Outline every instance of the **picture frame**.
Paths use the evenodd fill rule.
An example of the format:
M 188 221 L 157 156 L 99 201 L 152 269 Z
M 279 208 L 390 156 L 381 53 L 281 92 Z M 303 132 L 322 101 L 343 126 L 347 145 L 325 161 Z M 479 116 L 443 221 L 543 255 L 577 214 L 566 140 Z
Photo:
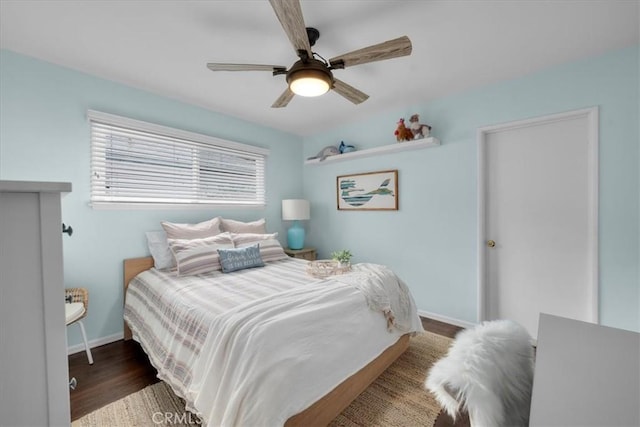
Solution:
M 398 210 L 398 169 L 337 176 L 336 181 L 337 210 L 358 210 L 362 211 L 385 210 Z

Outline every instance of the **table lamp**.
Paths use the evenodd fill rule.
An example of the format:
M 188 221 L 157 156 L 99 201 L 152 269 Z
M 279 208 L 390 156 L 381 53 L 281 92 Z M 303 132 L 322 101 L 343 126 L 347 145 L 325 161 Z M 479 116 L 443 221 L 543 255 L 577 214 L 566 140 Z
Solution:
M 305 231 L 299 221 L 302 220 L 310 220 L 310 205 L 307 200 L 299 199 L 282 200 L 282 219 L 294 221 L 292 225 L 288 230 L 287 235 L 287 243 L 289 248 L 296 250 L 304 248 Z

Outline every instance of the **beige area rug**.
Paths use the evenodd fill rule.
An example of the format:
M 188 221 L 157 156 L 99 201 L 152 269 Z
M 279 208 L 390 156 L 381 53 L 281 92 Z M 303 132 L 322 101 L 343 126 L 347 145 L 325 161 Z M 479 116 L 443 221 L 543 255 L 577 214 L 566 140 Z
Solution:
M 423 386 L 428 370 L 436 360 L 444 356 L 452 340 L 442 336 L 426 332 L 411 339 L 409 349 L 331 423 L 331 427 L 344 426 L 379 426 L 392 427 L 433 426 L 441 407 Z M 192 426 L 199 423 L 197 418 L 184 410 L 184 404 L 170 389 L 164 382 L 159 382 L 97 410 L 73 422 L 71 427 L 102 426 Z

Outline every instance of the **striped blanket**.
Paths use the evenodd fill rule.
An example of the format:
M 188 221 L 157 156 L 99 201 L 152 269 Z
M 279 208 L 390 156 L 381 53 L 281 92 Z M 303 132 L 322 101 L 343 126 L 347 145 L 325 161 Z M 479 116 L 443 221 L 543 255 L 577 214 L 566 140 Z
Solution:
M 404 316 L 400 324 L 410 330 L 387 332 L 385 315 L 370 308 L 372 296 L 379 297 L 381 282 L 374 287 L 375 294 L 367 296 L 367 289 L 349 284 L 349 280 L 316 279 L 306 274 L 306 262 L 294 258 L 267 263 L 266 267 L 225 274 L 216 272 L 205 275 L 181 277 L 152 269 L 140 274 L 130 283 L 126 299 L 125 319 L 159 373 L 159 377 L 169 384 L 177 395 L 186 399 L 187 406 L 215 425 L 230 425 L 260 420 L 262 424 L 280 425 L 289 417 L 299 412 L 372 360 L 397 340 L 402 333 L 422 330 L 413 301 L 406 287 L 392 285 L 390 302 L 406 301 L 409 306 L 397 310 Z M 248 366 L 261 367 L 267 356 L 271 359 L 270 366 L 280 366 L 293 375 L 292 367 L 299 366 L 305 376 L 311 375 L 299 391 L 294 384 L 287 383 L 285 393 L 269 393 L 275 387 L 264 380 L 272 372 L 258 371 L 255 379 L 249 381 L 226 368 L 230 364 L 237 365 L 241 371 Z M 263 337 L 263 344 L 275 349 L 286 349 L 283 355 L 255 351 L 241 336 Z M 250 413 L 234 404 L 253 395 Z M 317 347 L 312 358 L 308 360 L 309 348 L 296 349 L 297 341 L 306 346 L 310 343 Z M 247 358 L 230 360 L 226 354 L 233 348 Z M 371 275 L 371 268 L 354 267 L 359 276 Z M 293 364 L 292 355 L 304 354 L 304 360 Z M 243 386 L 246 395 L 238 401 L 233 399 Z M 220 384 L 226 384 L 228 393 L 220 393 Z M 281 377 L 272 377 L 275 384 L 282 383 Z M 400 299 L 396 293 L 406 291 L 406 295 Z M 266 398 L 262 407 L 257 396 Z M 395 306 L 384 303 L 385 309 Z
M 292 258 L 268 263 L 268 268 L 252 269 L 227 274 L 217 271 L 203 275 L 178 277 L 175 272 L 164 272 L 152 268 L 136 276 L 129 284 L 124 311 L 124 317 L 133 333 L 133 338 L 141 344 L 152 364 L 158 371 L 158 377 L 169 384 L 179 397 L 186 398 L 186 385 L 191 383 L 192 375 L 191 369 L 198 357 L 213 319 L 235 307 L 309 283 L 315 279 L 306 274 L 306 261 Z

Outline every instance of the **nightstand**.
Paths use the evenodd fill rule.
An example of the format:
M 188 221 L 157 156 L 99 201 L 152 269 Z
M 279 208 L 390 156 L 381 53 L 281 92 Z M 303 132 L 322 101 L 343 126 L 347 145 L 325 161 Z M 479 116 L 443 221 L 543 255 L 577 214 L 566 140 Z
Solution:
M 316 260 L 317 255 L 315 248 L 305 248 L 297 250 L 287 248 L 283 251 L 289 256 L 295 258 L 303 259 L 311 261 Z

